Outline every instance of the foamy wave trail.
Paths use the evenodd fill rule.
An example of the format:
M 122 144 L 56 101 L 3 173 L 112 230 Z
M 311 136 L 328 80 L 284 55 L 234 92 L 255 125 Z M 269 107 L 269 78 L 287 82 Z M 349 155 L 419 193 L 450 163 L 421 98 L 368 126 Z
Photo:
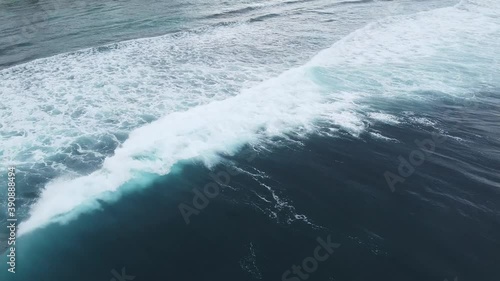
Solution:
M 132 132 L 122 146 L 116 149 L 115 154 L 105 160 L 101 169 L 86 176 L 69 179 L 58 179 L 47 184 L 37 202 L 32 206 L 30 218 L 20 225 L 19 234 L 25 234 L 50 222 L 63 222 L 75 217 L 79 212 L 99 207 L 96 198 L 117 198 L 121 186 L 134 179 L 146 179 L 145 174 L 167 175 L 175 163 L 185 159 L 201 159 L 209 166 L 219 162 L 218 154 L 233 154 L 244 144 L 259 144 L 270 142 L 273 138 L 296 134 L 306 135 L 327 128 L 339 128 L 356 135 L 367 129 L 366 120 L 370 120 L 370 97 L 383 94 L 388 98 L 425 98 L 425 93 L 441 93 L 465 98 L 475 91 L 500 89 L 499 75 L 500 69 L 496 54 L 500 47 L 500 20 L 498 3 L 491 1 L 474 0 L 462 2 L 456 6 L 405 16 L 392 17 L 369 25 L 349 35 L 328 49 L 321 52 L 308 63 L 285 72 L 277 77 L 243 91 L 238 95 L 169 114 Z
M 58 180 L 50 183 L 46 186 L 37 203 L 33 206 L 30 218 L 20 226 L 20 235 L 48 222 L 57 216 L 66 213 L 106 192 L 114 191 L 128 181 L 144 173 L 167 174 L 175 163 L 185 159 L 200 158 L 210 165 L 217 161 L 217 154 L 234 154 L 241 145 L 249 143 L 257 143 L 295 131 L 311 132 L 314 128 L 311 121 L 318 117 L 317 110 L 322 106 L 323 90 L 308 78 L 307 68 L 300 68 L 289 71 L 254 88 L 244 91 L 238 96 L 190 109 L 186 111 L 173 113 L 132 132 L 127 140 L 116 150 L 114 155 L 105 160 L 101 169 L 89 175 L 70 180 Z M 334 103 L 330 107 L 333 112 L 340 103 Z M 343 108 L 349 108 L 346 103 Z
M 274 60 L 262 60 L 262 52 L 251 52 L 252 41 L 260 33 L 244 23 L 225 26 L 205 27 L 158 37 L 139 39 L 59 55 L 0 70 L 0 92 L 3 98 L 0 102 L 0 135 L 3 139 L 0 154 L 5 160 L 0 165 L 14 165 L 21 169 L 37 163 L 44 168 L 48 166 L 58 174 L 71 172 L 81 173 L 81 165 L 89 166 L 85 172 L 93 171 L 92 167 L 99 166 L 105 157 L 111 155 L 114 149 L 126 139 L 129 132 L 169 113 L 181 111 L 217 100 L 222 100 L 238 93 L 241 89 L 253 86 L 286 70 L 286 66 L 279 68 Z M 241 45 L 231 43 L 236 37 Z M 228 56 L 227 53 L 243 55 Z M 299 54 L 298 50 L 289 56 Z

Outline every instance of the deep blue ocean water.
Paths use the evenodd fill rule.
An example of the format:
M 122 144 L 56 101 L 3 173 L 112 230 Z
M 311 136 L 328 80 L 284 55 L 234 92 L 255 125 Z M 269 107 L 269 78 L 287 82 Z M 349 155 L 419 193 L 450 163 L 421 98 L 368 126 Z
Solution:
M 500 65 L 497 57 L 500 44 L 500 8 L 496 1 L 368 1 L 338 2 L 316 0 L 308 1 L 164 2 L 160 1 L 58 2 L 9 1 L 1 4 L 0 45 L 1 143 L 2 167 L 16 166 L 18 213 L 22 222 L 18 233 L 16 274 L 7 272 L 6 253 L 1 255 L 0 280 L 330 280 L 334 281 L 395 280 L 499 280 L 500 242 Z M 326 240 L 336 247 L 332 252 L 323 246 Z M 0 244 L 5 248 L 6 232 L 0 235 Z M 5 213 L 0 214 L 2 229 L 6 227 Z M 325 260 L 316 257 L 318 248 Z M 35 26 L 32 17 L 41 19 Z

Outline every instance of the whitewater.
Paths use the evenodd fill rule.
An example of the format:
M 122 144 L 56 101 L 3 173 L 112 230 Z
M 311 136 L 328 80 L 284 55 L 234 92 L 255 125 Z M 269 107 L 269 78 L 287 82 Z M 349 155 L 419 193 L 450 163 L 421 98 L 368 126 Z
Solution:
M 99 169 L 82 175 L 63 165 L 51 162 L 60 171 L 59 176 L 45 184 L 36 200 L 31 206 L 28 218 L 20 225 L 19 234 L 23 235 L 53 222 L 64 223 L 76 218 L 79 214 L 99 208 L 99 200 L 118 200 L 124 184 L 134 181 L 135 188 L 140 188 L 159 175 L 168 174 L 174 165 L 184 160 L 201 161 L 210 168 L 221 161 L 221 155 L 233 155 L 246 144 L 258 149 L 272 145 L 275 139 L 303 138 L 326 131 L 344 130 L 354 136 L 370 129 L 369 120 L 392 119 L 370 109 L 372 97 L 403 98 L 417 103 L 426 98 L 426 93 L 438 93 L 459 98 L 470 98 L 471 89 L 486 91 L 500 88 L 500 64 L 496 56 L 500 47 L 500 4 L 494 0 L 463 1 L 455 5 L 417 13 L 388 17 L 369 24 L 347 35 L 300 66 L 291 68 L 270 79 L 266 79 L 275 71 L 255 71 L 236 61 L 232 64 L 215 58 L 209 62 L 212 68 L 202 68 L 193 73 L 184 71 L 197 59 L 210 60 L 204 57 L 184 57 L 185 63 L 179 67 L 172 61 L 162 60 L 163 44 L 170 44 L 169 51 L 176 52 L 180 43 L 195 49 L 196 41 L 241 32 L 245 25 L 231 26 L 213 30 L 203 35 L 183 35 L 170 43 L 172 36 L 142 39 L 37 60 L 0 71 L 0 90 L 3 96 L 24 106 L 21 114 L 2 103 L 2 120 L 9 120 L 24 132 L 7 131 L 8 125 L 2 124 L 2 155 L 8 164 L 27 165 L 44 162 L 84 134 L 88 137 L 115 138 L 116 148 L 108 155 L 95 156 L 103 161 Z M 93 143 L 86 148 L 77 142 L 77 151 L 98 154 Z M 213 71 L 231 76 L 222 83 Z M 99 89 L 100 96 L 90 98 L 86 93 Z M 137 56 L 138 49 L 145 49 L 148 56 Z M 166 91 L 168 96 L 160 100 L 154 97 Z M 134 68 L 122 68 L 124 62 L 134 64 Z M 120 91 L 128 91 L 136 95 L 119 95 Z M 183 79 L 168 79 L 167 75 L 178 76 Z M 63 113 L 69 113 L 75 118 L 67 119 Z M 37 111 L 41 103 L 46 111 Z M 27 89 L 37 89 L 28 95 Z M 112 127 L 114 134 L 106 133 Z M 218 84 L 215 91 L 210 87 Z

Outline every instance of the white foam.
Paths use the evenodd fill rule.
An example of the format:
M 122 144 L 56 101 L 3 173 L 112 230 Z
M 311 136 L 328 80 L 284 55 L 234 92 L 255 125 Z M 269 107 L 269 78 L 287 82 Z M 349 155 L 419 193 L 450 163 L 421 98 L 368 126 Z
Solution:
M 328 109 L 323 103 L 325 97 L 321 88 L 306 77 L 306 68 L 298 68 L 287 72 L 256 87 L 243 91 L 240 95 L 223 100 L 192 108 L 186 111 L 173 113 L 133 131 L 123 145 L 116 150 L 114 155 L 105 160 L 101 169 L 89 175 L 70 180 L 61 180 L 50 182 L 45 188 L 36 204 L 32 206 L 30 218 L 20 225 L 19 234 L 23 234 L 45 224 L 60 215 L 66 213 L 106 192 L 114 191 L 123 184 L 142 173 L 167 174 L 175 163 L 182 159 L 200 158 L 210 165 L 216 161 L 217 153 L 232 154 L 244 144 L 260 142 L 275 137 L 281 136 L 294 130 L 313 131 L 312 121 L 318 117 L 318 108 Z M 339 111 L 351 110 L 345 107 Z M 348 128 L 352 125 L 346 122 Z M 336 104 L 331 103 L 333 109 Z
M 117 136 L 123 136 L 132 130 L 172 112 L 184 111 L 197 106 L 239 94 L 241 89 L 249 88 L 286 70 L 288 65 L 282 62 L 283 57 L 279 57 L 281 49 L 261 51 L 255 49 L 253 42 L 262 35 L 262 29 L 251 29 L 247 23 L 233 26 L 224 26 L 124 42 L 41 59 L 6 69 L 0 70 L 0 133 L 2 140 L 1 154 L 4 159 L 0 165 L 28 165 L 39 162 L 37 155 L 47 159 L 56 154 L 70 156 L 66 148 L 79 143 L 83 139 L 93 140 L 112 139 L 116 145 L 122 142 Z M 287 55 L 294 58 L 306 55 L 308 50 L 292 50 Z M 107 155 L 98 155 L 101 159 Z M 275 59 L 267 59 L 264 55 Z
M 137 177 L 142 173 L 167 174 L 175 163 L 182 159 L 199 158 L 209 165 L 216 163 L 218 153 L 233 154 L 245 143 L 261 143 L 293 132 L 310 133 L 316 130 L 316 121 L 320 120 L 328 126 L 340 127 L 357 135 L 365 129 L 362 110 L 368 106 L 370 96 L 377 94 L 391 96 L 409 95 L 416 91 L 430 91 L 458 95 L 465 94 L 467 90 L 499 85 L 498 77 L 499 71 L 498 64 L 490 62 L 500 48 L 498 19 L 488 14 L 453 7 L 409 16 L 392 18 L 372 24 L 352 34 L 321 53 L 304 66 L 290 70 L 277 77 L 219 101 L 202 102 L 197 106 L 177 108 L 158 120 L 133 131 L 113 156 L 106 159 L 101 169 L 89 175 L 69 180 L 59 180 L 48 183 L 36 204 L 32 208 L 30 218 L 20 225 L 19 233 L 23 234 L 53 221 L 62 221 L 59 216 L 117 189 L 126 182 Z M 122 80 L 105 86 L 112 94 L 117 84 L 125 87 L 133 81 L 142 81 L 152 72 L 142 71 L 141 63 L 131 80 L 125 72 Z M 116 99 L 117 104 L 127 106 L 127 96 Z M 111 61 L 119 54 L 112 51 L 108 56 Z M 66 98 L 56 93 L 52 97 L 56 100 Z M 161 77 L 155 77 L 151 83 L 161 83 Z M 133 102 L 142 102 L 139 94 Z M 34 83 L 42 83 L 35 76 Z M 179 97 L 174 93 L 169 99 Z M 139 89 L 141 85 L 130 85 Z M 71 71 L 67 68 L 57 71 Z M 11 71 L 23 71 L 19 68 Z
M 368 113 L 368 115 L 371 119 L 376 120 L 380 122 L 391 124 L 399 124 L 400 122 L 396 116 L 390 114 L 379 112 L 370 112 L 372 113 Z
M 410 117 L 409 120 L 412 123 L 418 124 L 430 127 L 435 127 L 437 123 L 427 118 L 423 117 Z
M 334 46 L 319 53 L 309 64 L 318 68 L 320 73 L 328 73 L 328 79 L 338 87 L 366 93 L 416 97 L 415 92 L 438 92 L 455 95 L 469 94 L 471 88 L 496 88 L 500 86 L 500 65 L 496 54 L 500 48 L 500 21 L 498 5 L 492 7 L 481 5 L 488 13 L 468 8 L 472 5 L 467 2 L 456 6 L 408 15 L 391 17 L 371 24 L 350 34 L 338 42 Z
M 398 140 L 393 138 L 387 137 L 377 132 L 370 132 L 370 135 L 375 138 L 378 139 L 391 142 L 399 142 Z

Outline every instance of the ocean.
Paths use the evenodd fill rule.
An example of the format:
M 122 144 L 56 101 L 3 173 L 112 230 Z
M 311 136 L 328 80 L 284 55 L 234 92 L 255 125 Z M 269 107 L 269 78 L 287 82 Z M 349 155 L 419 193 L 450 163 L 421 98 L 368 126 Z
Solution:
M 0 152 L 1 160 L 0 215 L 0 280 L 95 281 L 166 280 L 246 280 L 401 281 L 500 281 L 500 2 L 495 0 L 441 0 L 347 1 L 313 0 L 244 1 L 198 0 L 184 1 L 132 0 L 0 0 Z M 15 274 L 7 270 L 13 267 L 9 242 L 8 185 L 11 167 L 15 167 L 16 215 Z

